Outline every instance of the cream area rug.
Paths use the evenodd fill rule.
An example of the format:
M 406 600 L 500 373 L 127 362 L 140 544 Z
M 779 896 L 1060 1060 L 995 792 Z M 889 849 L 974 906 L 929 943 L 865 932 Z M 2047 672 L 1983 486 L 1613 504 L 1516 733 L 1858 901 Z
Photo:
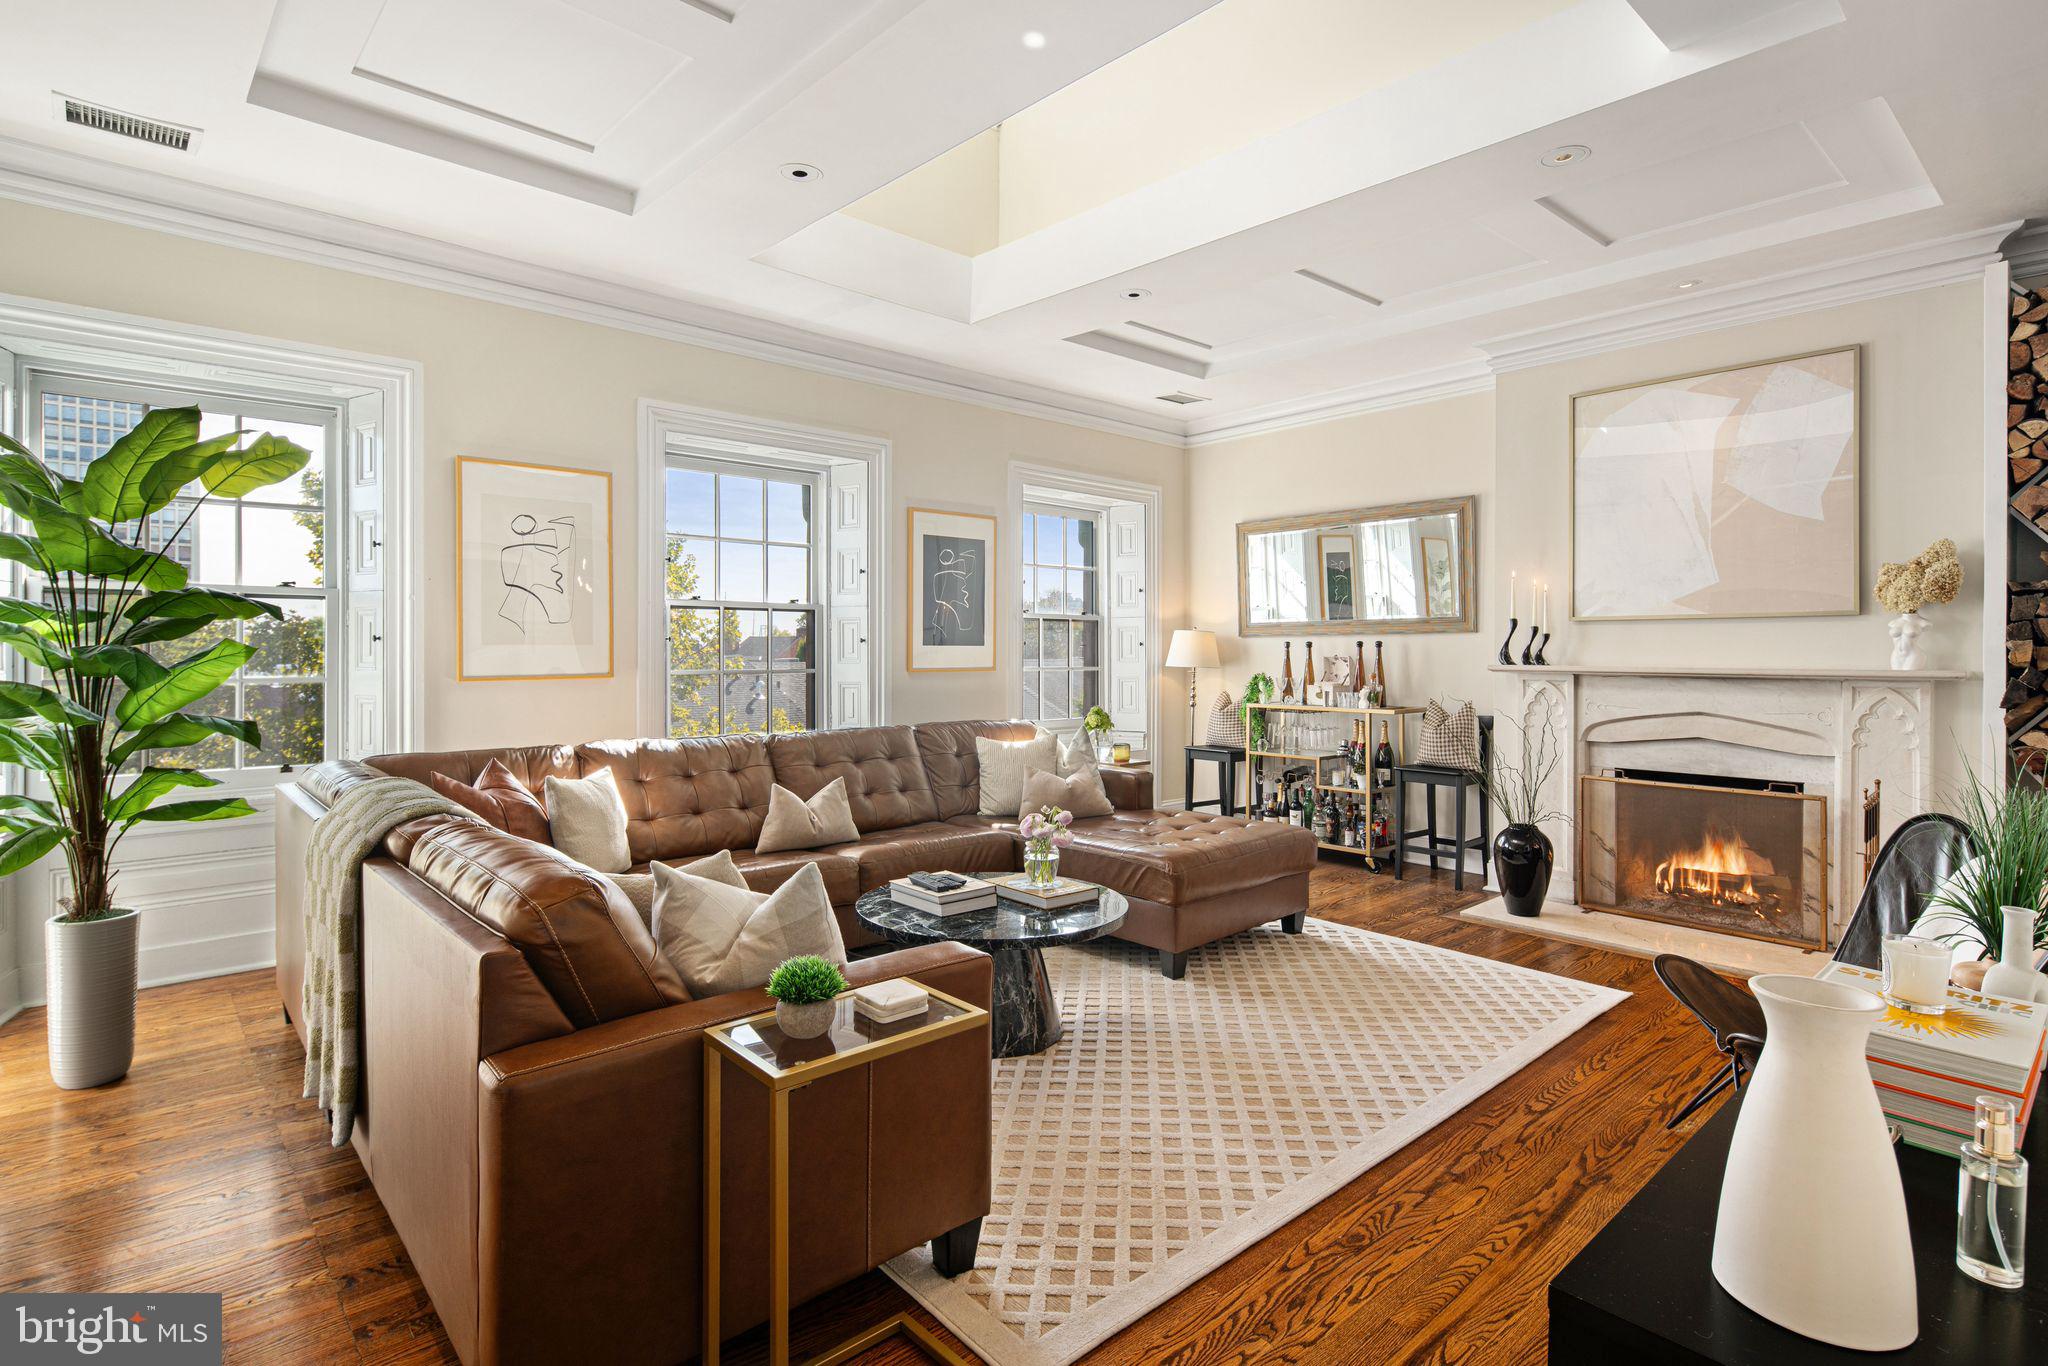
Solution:
M 993 1113 L 994 1191 L 974 1269 L 951 1281 L 936 1274 L 925 1247 L 895 1258 L 884 1268 L 932 1313 L 997 1366 L 1063 1366 L 1466 1105 L 1623 999 L 1628 993 L 1313 919 L 1300 937 L 1262 928 L 1194 952 L 1182 982 L 1161 977 L 1152 951 L 1108 941 L 1046 953 L 1066 1030 L 1046 1054 L 995 1062 Z

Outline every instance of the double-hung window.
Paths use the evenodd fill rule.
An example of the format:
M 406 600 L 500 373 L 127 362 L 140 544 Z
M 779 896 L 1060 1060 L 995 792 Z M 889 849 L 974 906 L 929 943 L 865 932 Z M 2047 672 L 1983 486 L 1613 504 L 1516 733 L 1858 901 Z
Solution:
M 672 454 L 666 470 L 666 593 L 668 609 L 668 733 L 676 738 L 765 731 L 798 731 L 816 728 L 819 694 L 817 660 L 821 618 L 819 522 L 820 478 L 807 471 Z
M 31 377 L 28 408 L 33 436 L 49 469 L 73 479 L 155 406 L 199 406 L 201 439 L 239 432 L 276 434 L 310 450 L 309 465 L 287 481 L 254 491 L 248 498 L 196 500 L 203 491 L 195 484 L 161 511 L 115 529 L 120 538 L 164 553 L 187 570 L 189 586 L 226 590 L 265 600 L 278 606 L 283 617 L 221 622 L 193 635 L 146 647 L 165 663 L 176 662 L 231 637 L 256 647 L 245 668 L 193 709 L 258 722 L 261 748 L 222 735 L 174 752 L 169 763 L 246 774 L 253 782 L 327 758 L 337 713 L 329 661 L 330 626 L 337 618 L 336 587 L 330 574 L 328 464 L 339 416 L 330 410 L 167 393 L 119 384 L 40 374 Z
M 1054 730 L 1073 729 L 1102 698 L 1103 623 L 1100 608 L 1100 519 L 1096 514 L 1071 508 L 1025 504 L 1022 531 L 1022 716 Z

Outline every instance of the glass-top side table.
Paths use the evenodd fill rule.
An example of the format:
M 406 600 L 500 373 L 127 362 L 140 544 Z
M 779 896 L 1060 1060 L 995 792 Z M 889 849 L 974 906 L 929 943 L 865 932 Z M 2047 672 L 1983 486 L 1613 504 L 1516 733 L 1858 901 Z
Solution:
M 816 1039 L 795 1039 L 783 1033 L 772 1010 L 706 1029 L 704 1065 L 704 1135 L 703 1366 L 717 1366 L 720 1351 L 722 1073 L 726 1064 L 768 1088 L 770 1105 L 769 1329 L 771 1366 L 789 1366 L 789 1096 L 815 1080 L 986 1025 L 988 1011 L 918 982 L 931 996 L 924 1014 L 880 1024 L 858 1015 L 850 992 L 838 997 L 832 1027 Z M 906 1312 L 899 1313 L 814 1358 L 807 1366 L 836 1366 L 893 1335 L 905 1335 L 935 1360 L 958 1366 L 970 1365 Z

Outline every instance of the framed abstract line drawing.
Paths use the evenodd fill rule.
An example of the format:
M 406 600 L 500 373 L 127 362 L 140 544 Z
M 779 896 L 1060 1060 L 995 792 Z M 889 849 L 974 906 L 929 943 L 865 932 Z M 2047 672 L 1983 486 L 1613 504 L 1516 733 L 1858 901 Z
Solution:
M 1458 614 L 1456 575 L 1449 541 L 1444 537 L 1422 536 L 1420 540 L 1423 558 L 1426 613 L 1432 619 L 1453 617 Z
M 1355 543 L 1350 534 L 1320 535 L 1317 539 L 1323 599 L 1323 616 L 1326 621 L 1349 621 L 1355 619 L 1354 580 Z
M 1576 395 L 1571 399 L 1572 613 L 1573 619 L 1700 619 L 1855 614 L 1860 606 L 1859 347 L 1853 346 Z
M 913 672 L 994 670 L 996 653 L 991 594 L 995 580 L 996 518 L 912 507 L 908 511 L 909 581 L 907 670 Z
M 611 677 L 613 670 L 611 627 L 612 583 L 610 476 L 606 473 L 462 456 L 457 462 L 459 522 L 458 549 L 459 676 L 463 680 Z

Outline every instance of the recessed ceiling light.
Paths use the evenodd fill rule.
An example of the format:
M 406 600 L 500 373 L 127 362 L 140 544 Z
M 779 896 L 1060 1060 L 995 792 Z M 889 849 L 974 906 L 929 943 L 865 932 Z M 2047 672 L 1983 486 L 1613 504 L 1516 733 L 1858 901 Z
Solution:
M 1043 32 L 1035 30 L 1023 32 L 1021 39 L 1023 46 L 1031 50 L 1040 50 L 1046 47 L 1048 39 Z
M 1541 164 L 1551 167 L 1563 167 L 1577 164 L 1589 158 L 1592 150 L 1585 145 L 1575 144 L 1556 146 L 1540 158 Z
M 1676 283 L 1675 288 L 1681 291 L 1685 291 L 1693 289 L 1699 286 L 1704 282 L 1700 279 L 1689 279 Z
M 1152 293 L 1149 289 L 1134 287 L 1119 291 L 1119 297 L 1127 301 L 1139 301 L 1150 297 Z
M 789 163 L 779 167 L 779 173 L 786 179 L 797 182 L 809 182 L 821 178 L 822 173 L 817 167 L 802 163 Z

